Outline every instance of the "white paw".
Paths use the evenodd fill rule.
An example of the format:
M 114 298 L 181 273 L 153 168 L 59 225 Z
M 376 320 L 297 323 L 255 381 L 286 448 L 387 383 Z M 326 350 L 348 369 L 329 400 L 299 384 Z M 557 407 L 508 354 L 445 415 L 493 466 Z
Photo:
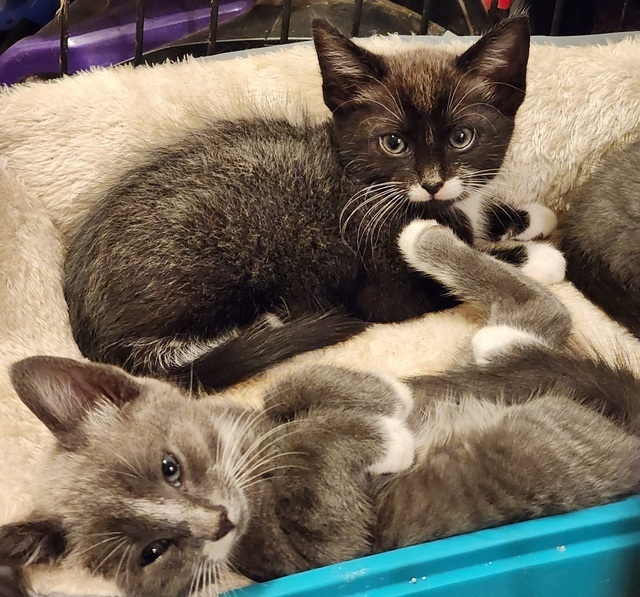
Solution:
M 530 220 L 530 225 L 526 230 L 515 237 L 516 240 L 524 241 L 528 241 L 549 236 L 557 226 L 557 218 L 554 212 L 543 205 L 537 203 L 533 203 L 526 206 L 526 209 L 529 214 Z
M 514 345 L 538 344 L 542 343 L 535 335 L 515 328 L 504 325 L 499 325 L 495 326 L 488 326 L 481 329 L 474 335 L 471 342 L 472 350 L 475 362 L 480 365 L 486 365 L 496 356 Z
M 520 268 L 523 273 L 529 277 L 544 285 L 554 284 L 564 280 L 566 267 L 566 262 L 561 252 L 550 245 L 545 243 L 532 242 L 526 244 L 527 252 L 527 261 L 525 265 Z
M 409 468 L 413 463 L 415 455 L 415 440 L 413 434 L 404 421 L 395 418 L 387 417 L 380 418 L 380 429 L 386 440 L 386 454 L 382 459 L 368 467 L 368 472 L 378 475 L 401 472 Z
M 417 254 L 416 248 L 417 240 L 424 230 L 441 225 L 436 220 L 424 220 L 416 219 L 403 229 L 398 238 L 398 245 L 401 252 L 408 264 L 418 269 L 420 268 L 421 261 Z

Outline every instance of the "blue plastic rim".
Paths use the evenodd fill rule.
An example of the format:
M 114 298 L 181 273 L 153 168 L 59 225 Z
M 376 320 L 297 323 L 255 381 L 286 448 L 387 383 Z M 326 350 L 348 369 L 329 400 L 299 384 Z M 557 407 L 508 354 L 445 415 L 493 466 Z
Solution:
M 326 597 L 330 596 L 387 597 L 422 595 L 439 597 L 640 597 L 640 496 L 619 502 L 582 511 L 514 524 L 449 538 L 338 564 L 238 590 L 232 593 L 238 597 Z

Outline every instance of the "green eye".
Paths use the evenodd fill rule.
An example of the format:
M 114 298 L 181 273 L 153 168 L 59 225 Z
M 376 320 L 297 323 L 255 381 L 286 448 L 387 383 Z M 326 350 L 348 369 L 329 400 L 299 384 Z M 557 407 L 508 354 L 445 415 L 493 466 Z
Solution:
M 394 134 L 385 134 L 380 137 L 379 140 L 381 146 L 384 151 L 392 155 L 399 155 L 407 151 L 408 145 L 404 139 L 398 135 Z
M 473 129 L 465 127 L 460 127 L 453 130 L 450 135 L 449 140 L 450 145 L 455 149 L 460 150 L 468 148 L 473 142 L 475 138 L 475 132 Z

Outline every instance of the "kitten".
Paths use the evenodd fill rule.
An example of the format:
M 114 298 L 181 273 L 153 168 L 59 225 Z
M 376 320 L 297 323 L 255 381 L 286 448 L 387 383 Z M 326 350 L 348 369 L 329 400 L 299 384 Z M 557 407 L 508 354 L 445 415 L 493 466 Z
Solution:
M 65 266 L 65 286 L 75 338 L 83 353 L 91 359 L 122 366 L 134 373 L 167 377 L 184 385 L 197 384 L 209 390 L 224 387 L 295 354 L 328 345 L 360 332 L 367 322 L 399 321 L 454 304 L 438 283 L 410 271 L 398 253 L 394 241 L 400 228 L 416 217 L 432 217 L 453 227 L 469 243 L 475 237 L 530 236 L 553 228 L 553 214 L 540 205 L 530 213 L 493 205 L 484 219 L 481 189 L 500 169 L 525 92 L 530 31 L 524 17 L 503 22 L 460 56 L 434 53 L 426 48 L 410 48 L 398 55 L 382 57 L 360 48 L 323 22 L 315 22 L 313 32 L 322 75 L 324 100 L 333 113 L 330 121 L 317 125 L 262 119 L 217 122 L 171 146 L 158 149 L 146 164 L 128 173 L 93 208 L 70 240 Z M 519 246 L 500 253 L 507 259 L 526 261 L 526 248 Z M 335 309 L 334 314 L 317 321 L 313 314 Z M 284 324 L 276 318 L 284 312 L 293 321 Z
M 618 368 L 572 353 L 565 345 L 572 321 L 562 304 L 533 279 L 458 240 L 450 229 L 422 220 L 408 226 L 400 235 L 399 250 L 415 270 L 429 275 L 490 312 L 488 323 L 472 340 L 474 362 L 443 374 L 405 381 L 333 367 L 300 367 L 267 392 L 264 411 L 245 411 L 218 398 L 191 399 L 164 381 L 132 377 L 116 367 L 50 357 L 31 357 L 15 364 L 10 374 L 19 396 L 60 441 L 42 480 L 43 501 L 30 519 L 0 528 L 0 560 L 17 567 L 31 561 L 79 565 L 114 580 L 126 593 L 138 597 L 165 595 L 185 597 L 202 589 L 212 595 L 228 563 L 253 580 L 261 581 L 381 551 L 482 528 L 601 504 L 637 491 L 640 482 L 639 381 L 621 363 Z
M 604 157 L 601 163 L 586 183 L 568 195 L 567 200 L 570 207 L 562 227 L 563 238 L 562 247 L 567 259 L 567 276 L 574 285 L 612 317 L 629 329 L 636 337 L 640 337 L 640 140 L 627 147 L 611 150 Z

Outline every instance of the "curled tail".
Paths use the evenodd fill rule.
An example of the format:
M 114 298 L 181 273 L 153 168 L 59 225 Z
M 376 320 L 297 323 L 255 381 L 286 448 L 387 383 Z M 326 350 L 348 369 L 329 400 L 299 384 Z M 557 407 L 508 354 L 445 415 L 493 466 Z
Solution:
M 147 365 L 148 373 L 164 377 L 182 386 L 198 388 L 204 391 L 220 390 L 242 381 L 299 354 L 327 347 L 344 341 L 364 331 L 369 324 L 361 320 L 335 313 L 309 316 L 274 325 L 260 323 L 214 344 L 198 342 L 175 344 L 164 356 L 156 355 L 157 367 Z

